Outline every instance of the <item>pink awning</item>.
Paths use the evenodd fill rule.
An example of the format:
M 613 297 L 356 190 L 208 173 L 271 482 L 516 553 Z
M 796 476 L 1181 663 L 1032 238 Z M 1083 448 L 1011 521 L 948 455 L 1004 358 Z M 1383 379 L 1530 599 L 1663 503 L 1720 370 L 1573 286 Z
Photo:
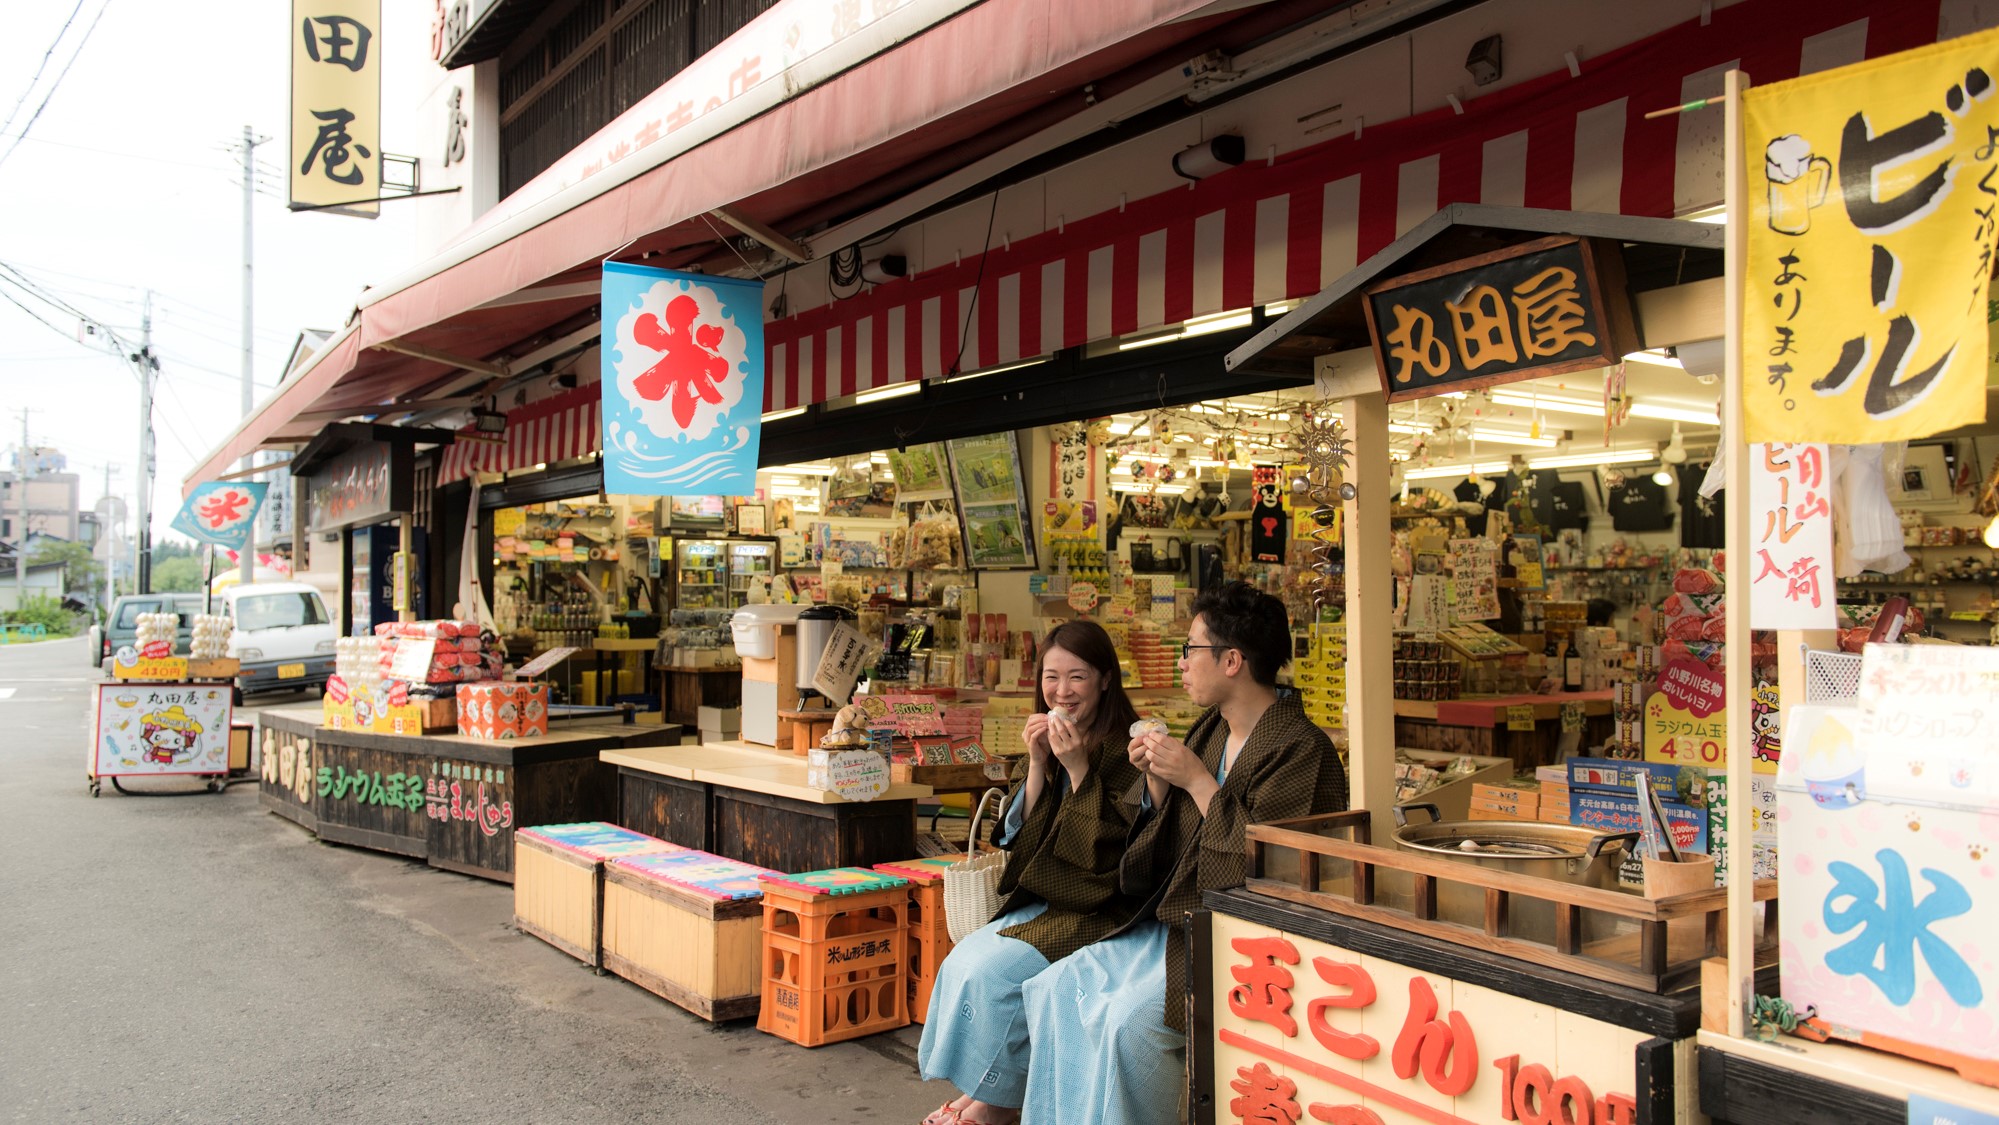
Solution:
M 1074 4 L 1061 0 L 986 0 L 667 162 L 603 190 L 586 181 L 488 232 L 490 247 L 449 249 L 430 265 L 363 297 L 356 322 L 205 459 L 183 486 L 216 476 L 254 448 L 309 437 L 333 410 L 365 411 L 449 374 L 450 366 L 371 349 L 393 340 L 472 358 L 487 358 L 595 303 L 592 297 L 482 308 L 535 287 L 594 279 L 603 258 L 655 252 L 669 265 L 691 244 L 713 245 L 719 234 L 705 221 L 709 211 L 728 206 L 773 225 L 847 193 L 861 193 L 911 164 L 946 153 L 1088 81 L 1199 37 L 1228 16 L 1173 22 L 1206 6 L 1208 0 L 1129 0 L 1116 4 Z

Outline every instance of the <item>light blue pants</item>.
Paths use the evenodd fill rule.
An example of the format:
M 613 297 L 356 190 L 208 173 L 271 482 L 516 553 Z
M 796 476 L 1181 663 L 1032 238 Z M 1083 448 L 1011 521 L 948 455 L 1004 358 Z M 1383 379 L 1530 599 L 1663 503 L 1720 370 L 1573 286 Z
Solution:
M 1167 926 L 1149 921 L 1124 935 L 1089 946 L 1027 981 L 1022 989 L 1029 1041 L 1033 1044 L 1022 1119 L 1025 1125 L 1171 1125 L 1178 1120 L 1184 1093 L 1184 1035 L 1165 1025 Z
M 1047 908 L 1041 901 L 995 919 L 954 946 L 939 968 L 917 1058 L 924 1079 L 947 1079 L 961 1092 L 998 1107 L 1021 1107 L 1029 1071 L 1029 1039 L 1022 1003 L 1022 983 L 1048 969 L 1050 963 L 1030 944 L 1000 935 L 1000 931 L 1034 919 Z

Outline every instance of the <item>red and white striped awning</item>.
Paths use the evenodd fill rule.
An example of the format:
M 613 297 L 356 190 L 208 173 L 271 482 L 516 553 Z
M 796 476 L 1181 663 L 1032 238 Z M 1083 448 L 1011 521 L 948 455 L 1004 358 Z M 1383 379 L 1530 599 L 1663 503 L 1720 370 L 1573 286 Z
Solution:
M 465 479 L 476 472 L 504 472 L 531 468 L 537 465 L 585 456 L 600 449 L 600 396 L 597 384 L 588 384 L 508 412 L 506 432 L 496 440 L 482 436 L 469 429 L 460 431 L 456 443 L 443 448 L 436 481 L 441 485 Z
M 1900 51 L 1971 29 L 1948 26 L 1957 0 L 1881 5 L 1860 0 L 1749 0 L 1582 63 L 1580 77 L 1560 71 L 1466 103 L 1462 114 L 1446 109 L 1353 133 L 1267 162 L 1260 160 L 997 249 L 767 324 L 766 410 L 781 410 L 920 378 L 985 368 L 1204 315 L 1313 295 L 1444 205 L 1461 201 L 1666 218 L 1720 202 L 1723 116 L 1715 110 L 1646 121 L 1645 112 L 1719 94 L 1724 72 L 1739 65 L 1762 84 Z

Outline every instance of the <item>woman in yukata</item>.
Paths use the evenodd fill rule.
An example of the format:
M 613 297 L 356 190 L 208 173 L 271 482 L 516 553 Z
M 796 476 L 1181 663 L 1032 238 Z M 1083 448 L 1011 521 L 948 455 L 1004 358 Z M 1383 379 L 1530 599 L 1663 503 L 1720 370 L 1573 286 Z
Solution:
M 1187 913 L 1199 907 L 1201 892 L 1240 885 L 1245 879 L 1245 827 L 1249 824 L 1341 811 L 1349 804 L 1344 766 L 1326 734 L 1309 720 L 1295 695 L 1280 695 L 1275 676 L 1292 654 L 1284 603 L 1239 581 L 1200 597 L 1179 664 L 1188 696 L 1208 709 L 1191 728 L 1184 743 L 1152 730 L 1130 742 L 1129 759 L 1144 775 L 1137 814 L 1121 869 L 1121 888 L 1146 902 L 1132 922 L 1028 981 L 1022 988 L 1032 1051 L 1024 1112 L 1028 1125 L 1157 1125 L 1179 1121 L 1185 1094 L 1183 1053 L 1187 1020 Z
M 1101 625 L 1072 620 L 1049 633 L 1038 660 L 1036 713 L 1025 722 L 1026 763 L 1014 786 L 994 842 L 1010 851 L 999 890 L 1005 898 L 997 918 L 956 945 L 940 967 L 918 1055 L 923 1077 L 948 1079 L 962 1094 L 925 1118 L 924 1125 L 1008 1125 L 1019 1118 L 1028 1072 L 1028 1040 L 1021 998 L 1021 983 L 1133 919 L 1143 900 L 1119 892 L 1119 867 L 1137 805 L 1128 798 L 1141 779 L 1128 751 L 1129 731 L 1137 716 L 1125 694 L 1114 646 Z

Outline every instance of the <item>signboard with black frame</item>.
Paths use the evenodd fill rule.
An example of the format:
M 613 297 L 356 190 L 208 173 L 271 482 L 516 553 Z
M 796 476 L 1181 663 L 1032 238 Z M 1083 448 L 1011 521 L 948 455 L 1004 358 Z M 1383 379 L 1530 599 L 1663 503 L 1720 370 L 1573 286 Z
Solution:
M 1389 402 L 1406 401 L 1585 369 L 1612 366 L 1638 347 L 1619 245 L 1607 240 L 1554 236 L 1384 280 L 1367 288 L 1363 304 L 1383 390 Z

